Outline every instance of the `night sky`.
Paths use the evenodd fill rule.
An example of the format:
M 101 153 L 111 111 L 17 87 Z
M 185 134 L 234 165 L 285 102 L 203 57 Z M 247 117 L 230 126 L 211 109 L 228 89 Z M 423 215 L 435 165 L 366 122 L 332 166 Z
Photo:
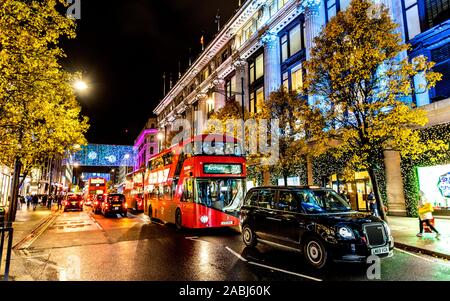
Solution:
M 201 52 L 200 37 L 204 31 L 206 45 L 211 41 L 217 31 L 217 26 L 214 21 L 219 8 L 222 26 L 230 19 L 238 5 L 238 0 L 118 0 L 111 1 L 95 0 L 81 0 L 81 20 L 77 20 L 77 38 L 61 43 L 68 56 L 62 64 L 70 71 L 81 71 L 90 88 L 88 92 L 78 96 L 83 108 L 83 114 L 90 118 L 91 128 L 87 136 L 89 143 L 116 144 L 132 144 L 157 105 L 163 96 L 163 72 L 172 73 L 174 85 L 178 74 L 178 62 L 181 61 L 182 73 L 188 67 L 189 57 L 189 48 L 192 48 L 192 60 Z

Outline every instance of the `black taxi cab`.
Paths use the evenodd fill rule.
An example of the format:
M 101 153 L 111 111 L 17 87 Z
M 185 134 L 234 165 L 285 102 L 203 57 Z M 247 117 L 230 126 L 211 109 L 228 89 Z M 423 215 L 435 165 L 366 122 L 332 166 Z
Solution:
M 268 243 L 276 246 L 285 247 L 302 252 L 307 263 L 318 269 L 323 268 L 329 261 L 366 262 L 369 256 L 389 257 L 393 255 L 394 242 L 388 224 L 379 218 L 366 213 L 353 211 L 348 203 L 335 191 L 328 188 L 295 186 L 285 187 L 254 187 L 247 192 L 241 211 L 240 224 L 244 243 L 249 247 L 253 247 L 259 242 Z

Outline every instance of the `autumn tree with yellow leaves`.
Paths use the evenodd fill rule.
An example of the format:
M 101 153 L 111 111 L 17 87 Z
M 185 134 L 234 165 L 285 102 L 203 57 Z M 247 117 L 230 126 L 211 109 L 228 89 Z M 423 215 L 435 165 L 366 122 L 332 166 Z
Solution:
M 376 179 L 375 172 L 379 161 L 383 156 L 384 151 L 391 150 L 399 151 L 402 156 L 416 157 L 429 150 L 438 150 L 447 147 L 442 141 L 421 141 L 417 129 L 428 123 L 425 111 L 414 107 L 410 99 L 412 93 L 423 93 L 441 79 L 441 75 L 432 71 L 433 63 L 428 61 L 422 56 L 416 57 L 409 61 L 405 55 L 410 46 L 403 43 L 397 24 L 393 22 L 386 7 L 376 6 L 369 0 L 353 0 L 347 10 L 339 13 L 330 21 L 319 36 L 315 38 L 315 45 L 311 52 L 310 60 L 306 63 L 307 75 L 305 87 L 310 95 L 316 95 L 313 106 L 320 109 L 326 123 L 324 130 L 329 139 L 337 140 L 338 145 L 333 151 L 338 156 L 351 155 L 346 167 L 351 170 L 368 170 L 372 182 L 377 203 L 383 218 L 385 217 Z M 422 72 L 427 82 L 426 86 L 413 87 L 412 78 Z
M 279 90 L 271 93 L 262 111 L 262 117 L 269 121 L 277 120 L 279 125 L 279 131 L 268 130 L 271 139 L 274 138 L 279 142 L 279 150 L 278 159 L 272 164 L 268 166 L 268 172 L 282 175 L 286 186 L 288 177 L 296 174 L 302 164 L 306 162 L 308 156 L 313 157 L 319 156 L 325 151 L 327 142 L 323 137 L 321 130 L 324 126 L 324 120 L 320 112 L 317 108 L 310 107 L 306 97 L 296 91 L 287 91 L 282 85 Z
M 21 172 L 26 173 L 33 167 L 54 156 L 64 155 L 66 151 L 74 151 L 76 146 L 87 143 L 84 136 L 88 129 L 88 119 L 80 115 L 81 109 L 74 92 L 73 83 L 78 75 L 69 73 L 61 67 L 59 60 L 66 55 L 58 45 L 61 38 L 75 38 L 75 21 L 57 12 L 57 5 L 66 5 L 64 1 L 51 0 L 40 1 L 5 0 L 0 2 L 0 162 L 7 165 L 15 165 L 15 174 L 12 201 L 16 202 L 19 183 L 17 178 Z

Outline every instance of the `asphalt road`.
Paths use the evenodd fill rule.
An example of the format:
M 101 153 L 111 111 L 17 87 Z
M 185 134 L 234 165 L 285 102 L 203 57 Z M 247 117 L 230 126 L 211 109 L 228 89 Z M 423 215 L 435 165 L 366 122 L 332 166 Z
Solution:
M 353 280 L 357 281 L 396 280 L 450 280 L 450 262 L 427 256 L 396 250 L 394 257 L 382 260 L 380 266 L 378 279 L 369 279 L 367 275 L 367 266 L 356 264 L 334 263 L 324 270 L 319 272 L 313 270 L 306 265 L 298 253 L 260 244 L 255 249 L 247 248 L 242 244 L 240 233 L 234 229 L 210 229 L 199 231 L 177 231 L 174 226 L 149 223 L 145 216 L 129 214 L 127 218 L 118 217 L 106 218 L 100 215 L 93 215 L 89 207 L 83 212 L 62 213 L 43 233 L 28 244 L 26 249 L 16 251 L 23 260 L 26 268 L 35 280 L 92 280 L 96 281 L 123 280 L 177 281 L 329 281 Z

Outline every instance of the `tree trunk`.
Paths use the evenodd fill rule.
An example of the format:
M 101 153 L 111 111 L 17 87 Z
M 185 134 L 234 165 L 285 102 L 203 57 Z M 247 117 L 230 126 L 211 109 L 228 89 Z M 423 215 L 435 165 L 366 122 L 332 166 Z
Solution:
M 287 174 L 283 174 L 284 184 L 284 186 L 288 186 L 288 175 Z
M 17 156 L 15 159 L 14 165 L 14 169 L 13 180 L 11 186 L 11 194 L 9 210 L 8 215 L 8 222 L 11 223 L 15 221 L 17 208 L 18 196 L 20 180 L 21 164 L 20 160 Z
M 379 190 L 378 183 L 376 178 L 375 171 L 373 167 L 369 167 L 368 170 L 370 178 L 371 178 L 373 189 L 374 194 L 376 202 L 380 216 L 385 222 L 386 220 L 386 215 L 384 209 L 384 207 Z
M 28 175 L 28 171 L 24 171 L 23 176 L 24 177 L 20 180 L 19 187 L 20 187 L 24 184 L 25 180 Z

